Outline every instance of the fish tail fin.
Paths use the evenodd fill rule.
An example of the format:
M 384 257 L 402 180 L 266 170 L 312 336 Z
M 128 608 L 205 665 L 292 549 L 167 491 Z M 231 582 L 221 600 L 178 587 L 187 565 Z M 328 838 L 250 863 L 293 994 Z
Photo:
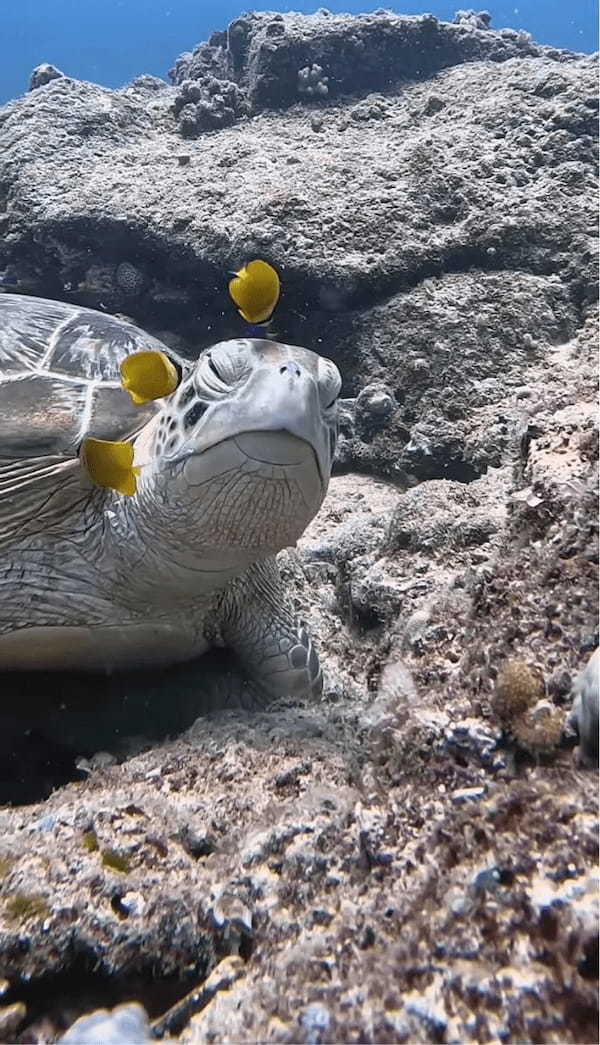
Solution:
M 117 479 L 113 488 L 118 492 L 127 496 L 132 496 L 136 494 L 137 490 L 137 478 L 134 470 L 131 470 L 123 473 L 120 478 Z

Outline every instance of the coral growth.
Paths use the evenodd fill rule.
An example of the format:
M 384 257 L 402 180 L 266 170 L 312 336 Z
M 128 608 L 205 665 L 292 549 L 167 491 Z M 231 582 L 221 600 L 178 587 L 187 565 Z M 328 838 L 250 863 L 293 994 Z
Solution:
M 357 429 L 362 438 L 367 438 L 372 431 L 384 427 L 398 405 L 395 399 L 393 390 L 383 383 L 379 382 L 370 384 L 363 388 L 357 397 L 355 411 L 355 421 Z
M 522 660 L 514 659 L 506 662 L 499 672 L 492 700 L 493 708 L 500 718 L 509 721 L 520 715 L 533 706 L 543 693 L 543 685 L 538 675 L 534 673 L 528 664 Z
M 115 275 L 115 280 L 118 287 L 126 297 L 136 297 L 140 295 L 144 287 L 145 279 L 143 272 L 130 262 L 125 261 L 120 263 L 117 267 Z
M 48 63 L 42 63 L 33 69 L 30 79 L 29 88 L 29 92 L 50 83 L 54 79 L 63 78 L 65 74 L 53 65 Z
M 108 848 L 101 851 L 101 857 L 103 866 L 123 874 L 129 873 L 130 869 L 130 863 L 128 857 L 115 849 Z
M 327 97 L 329 92 L 328 83 L 328 77 L 324 75 L 322 67 L 316 63 L 312 63 L 310 66 L 306 66 L 298 71 L 298 90 L 299 94 L 310 97 Z
M 542 50 L 523 34 L 510 30 L 491 32 L 488 12 L 458 11 L 454 24 L 440 21 L 431 15 L 407 18 L 381 10 L 357 18 L 322 11 L 313 17 L 291 12 L 284 17 L 270 12 L 245 14 L 233 21 L 225 32 L 213 33 L 209 40 L 179 57 L 169 75 L 176 85 L 208 76 L 234 80 L 245 92 L 254 113 L 267 108 L 284 108 L 294 104 L 298 99 L 329 98 L 347 93 L 360 94 L 373 90 L 387 90 L 395 83 L 409 79 L 420 81 L 448 66 L 477 59 L 504 61 L 522 53 L 541 54 Z
M 249 108 L 243 91 L 232 81 L 218 79 L 211 76 L 205 76 L 197 80 L 187 80 L 182 83 L 173 107 L 177 119 L 180 133 L 186 138 L 195 138 L 204 131 L 216 129 L 233 124 L 238 119 L 248 114 Z
M 49 908 L 45 899 L 42 895 L 35 893 L 28 894 L 29 893 L 16 893 L 8 898 L 5 905 L 5 909 L 9 919 L 17 921 L 26 921 L 30 919 L 40 919 L 46 916 L 49 912 Z
M 524 749 L 534 754 L 547 754 L 555 750 L 561 740 L 565 722 L 564 712 L 550 702 L 545 700 L 539 702 L 534 706 L 512 720 L 511 727 L 514 738 Z
M 485 11 L 479 11 L 477 12 L 472 9 L 461 9 L 456 12 L 453 21 L 454 24 L 465 26 L 473 29 L 486 30 L 490 28 L 491 24 L 491 16 L 489 12 Z
M 498 676 L 492 698 L 493 709 L 516 741 L 521 747 L 532 754 L 538 755 L 551 753 L 560 743 L 565 724 L 565 713 L 550 701 L 543 699 L 544 685 L 542 678 L 523 660 L 511 659 L 504 664 Z

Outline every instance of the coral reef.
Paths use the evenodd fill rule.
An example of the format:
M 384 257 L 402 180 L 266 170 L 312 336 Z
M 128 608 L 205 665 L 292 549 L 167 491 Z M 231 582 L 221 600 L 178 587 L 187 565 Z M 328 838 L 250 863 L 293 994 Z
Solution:
M 551 57 L 545 52 L 504 62 L 464 62 L 382 95 L 367 94 L 281 113 L 266 112 L 212 132 L 210 150 L 182 137 L 173 122 L 173 107 L 183 88 L 153 83 L 111 92 L 62 77 L 4 108 L 1 115 L 0 279 L 4 289 L 81 301 L 88 306 L 129 313 L 133 319 L 182 339 L 187 352 L 239 330 L 237 319 L 223 304 L 224 273 L 247 257 L 268 252 L 285 274 L 285 293 L 279 311 L 282 336 L 328 350 L 344 370 L 346 423 L 340 447 L 340 467 L 357 469 L 401 483 L 418 479 L 472 480 L 510 458 L 515 423 L 535 406 L 541 390 L 563 364 L 563 352 L 598 290 L 593 240 L 595 175 L 595 66 L 592 57 Z M 354 426 L 354 400 L 365 386 L 384 384 L 397 405 L 381 426 Z M 125 295 L 115 275 L 120 264 L 132 264 L 146 277 L 136 296 Z M 321 123 L 318 135 L 310 130 L 316 112 Z M 71 173 L 75 163 L 82 174 L 75 186 Z M 36 165 L 28 165 L 29 148 L 36 152 Z M 202 93 L 202 81 L 187 81 Z M 28 126 L 27 145 L 19 130 Z
M 597 812 L 591 768 L 597 761 L 597 681 L 587 662 L 598 645 L 597 190 L 597 59 L 539 46 L 522 33 L 492 29 L 486 12 L 461 11 L 453 24 L 380 12 L 364 16 L 248 14 L 177 60 L 170 85 L 146 76 L 115 92 L 59 76 L 0 110 L 0 289 L 70 300 L 127 315 L 190 358 L 208 343 L 245 332 L 227 297 L 227 273 L 253 257 L 267 256 L 282 274 L 283 295 L 273 323 L 278 337 L 333 357 L 344 377 L 335 473 L 323 509 L 294 549 L 280 555 L 280 568 L 318 645 L 326 676 L 322 704 L 296 708 L 283 701 L 269 714 L 212 710 L 212 688 L 230 697 L 239 676 L 224 657 L 142 675 L 1 681 L 0 779 L 0 1038 L 59 1038 L 78 1017 L 98 1011 L 80 1033 L 123 1036 L 121 1004 L 139 1000 L 135 1033 L 193 1041 L 591 1042 L 597 1039 Z M 566 723 L 571 698 L 580 751 L 574 756 Z

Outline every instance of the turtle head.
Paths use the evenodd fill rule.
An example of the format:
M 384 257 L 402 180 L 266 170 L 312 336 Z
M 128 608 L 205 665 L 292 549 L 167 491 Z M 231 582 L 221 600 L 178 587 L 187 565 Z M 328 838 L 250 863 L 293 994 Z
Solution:
M 165 506 L 180 543 L 192 545 L 202 560 L 218 569 L 228 566 L 239 568 L 294 544 L 318 510 L 327 490 L 337 438 L 337 401 L 342 381 L 334 363 L 302 348 L 259 339 L 237 339 L 216 344 L 203 352 L 195 366 L 184 373 L 182 381 L 152 423 L 146 448 L 150 460 L 143 470 L 140 494 Z

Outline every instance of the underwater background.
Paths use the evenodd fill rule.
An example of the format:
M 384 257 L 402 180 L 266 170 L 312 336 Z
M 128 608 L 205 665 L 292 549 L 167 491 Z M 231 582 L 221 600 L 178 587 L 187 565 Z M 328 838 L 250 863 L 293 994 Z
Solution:
M 240 14 L 242 0 L 0 0 L 0 87 L 12 101 L 0 108 L 0 645 L 0 1040 L 19 1045 L 83 1042 L 278 1043 L 598 1043 L 598 1033 L 598 579 L 598 61 L 592 0 L 493 6 L 488 20 L 439 4 L 431 17 Z M 55 487 L 44 448 L 74 447 L 84 431 L 119 439 L 126 432 L 110 386 L 89 399 L 69 362 L 79 349 L 82 375 L 109 351 L 104 332 L 121 316 L 173 353 L 211 373 L 233 418 L 250 383 L 240 350 L 229 397 L 216 343 L 246 336 L 245 324 L 266 322 L 272 299 L 251 310 L 232 274 L 256 259 L 268 260 L 282 276 L 270 337 L 332 359 L 342 375 L 337 446 L 326 499 L 293 548 L 279 552 L 282 599 L 236 577 L 198 624 L 208 640 L 232 637 L 232 645 L 162 669 L 81 672 L 6 671 L 7 628 L 35 664 L 35 620 L 106 622 L 106 663 L 127 639 L 127 619 L 168 621 L 190 635 L 192 613 L 174 581 L 204 543 L 208 517 L 222 557 L 252 543 L 257 475 L 273 476 L 274 491 L 290 487 L 261 452 L 242 476 L 204 405 L 182 389 L 159 423 L 202 426 L 229 474 L 220 487 L 233 492 L 235 527 L 202 487 L 196 512 L 177 494 L 161 524 L 160 488 L 138 529 L 134 500 L 118 546 L 103 542 L 112 511 L 99 489 L 83 501 L 76 486 Z M 301 646 L 314 680 L 315 649 L 324 669 L 321 699 L 289 694 L 258 712 L 234 646 L 260 653 L 265 631 L 277 665 Z M 264 391 L 246 415 L 284 434 L 302 415 L 300 398 L 286 413 Z M 264 538 L 298 520 L 274 492 L 264 516 Z M 31 71 L 46 60 L 65 70 L 45 85 L 43 68 L 28 91 Z M 86 670 L 86 644 L 56 645 Z M 276 620 L 287 608 L 299 621 L 283 641 Z M 226 47 L 197 44 L 234 22 Z M 329 380 L 312 400 L 334 415 Z M 368 7 L 387 0 L 340 0 L 335 9 Z M 191 454 L 190 477 L 201 478 L 202 454 Z M 49 485 L 30 501 L 37 468 Z M 103 402 L 110 431 L 94 426 Z
M 287 5 L 276 0 L 254 5 L 237 0 L 102 0 L 2 0 L 2 60 L 0 64 L 0 104 L 26 91 L 31 69 L 42 62 L 50 62 L 62 69 L 67 75 L 116 88 L 142 73 L 150 73 L 164 78 L 178 54 L 189 49 L 250 8 L 310 13 L 322 6 L 309 0 L 298 0 Z M 529 31 L 536 42 L 581 52 L 593 52 L 598 46 L 598 5 L 595 0 L 509 0 L 505 2 L 481 4 L 492 14 L 492 28 L 509 27 Z M 461 0 L 444 3 L 413 0 L 403 3 L 382 5 L 362 0 L 332 0 L 326 7 L 333 12 L 361 13 L 383 7 L 407 15 L 430 13 L 441 19 L 451 21 Z

